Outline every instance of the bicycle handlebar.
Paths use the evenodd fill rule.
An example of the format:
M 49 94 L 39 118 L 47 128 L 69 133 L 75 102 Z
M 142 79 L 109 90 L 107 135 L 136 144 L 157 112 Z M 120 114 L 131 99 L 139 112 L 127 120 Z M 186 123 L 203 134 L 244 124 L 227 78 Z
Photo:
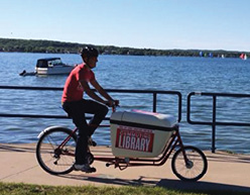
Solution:
M 112 108 L 112 112 L 115 112 L 117 107 L 120 106 L 115 104 L 115 103 L 111 106 Z
M 116 111 L 116 107 L 120 106 L 119 105 L 119 101 L 113 101 L 112 104 L 113 105 L 111 105 L 107 103 L 106 105 L 112 108 L 112 112 L 115 112 Z

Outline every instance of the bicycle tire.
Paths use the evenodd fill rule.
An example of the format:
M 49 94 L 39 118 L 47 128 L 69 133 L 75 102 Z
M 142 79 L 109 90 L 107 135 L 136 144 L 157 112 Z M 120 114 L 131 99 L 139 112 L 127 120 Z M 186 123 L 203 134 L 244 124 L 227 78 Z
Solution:
M 63 148 L 59 150 L 57 150 L 58 146 L 70 135 L 73 133 L 70 129 L 63 128 L 57 127 L 59 128 L 53 128 L 47 131 L 42 135 L 38 141 L 36 148 L 36 157 L 39 164 L 45 171 L 53 175 L 66 174 L 72 171 L 75 168 L 73 167 L 75 160 L 75 156 L 74 158 L 76 143 L 76 136 L 74 133 L 72 136 L 67 142 Z M 71 154 L 72 155 L 67 155 L 67 154 Z
M 186 155 L 188 159 L 188 164 L 186 164 L 183 156 L 182 149 L 177 150 L 175 154 L 173 156 L 171 165 L 173 173 L 180 179 L 184 181 L 196 181 L 200 179 L 204 176 L 207 171 L 208 165 L 206 157 L 203 152 L 199 149 L 195 147 L 191 146 L 184 146 L 184 148 Z

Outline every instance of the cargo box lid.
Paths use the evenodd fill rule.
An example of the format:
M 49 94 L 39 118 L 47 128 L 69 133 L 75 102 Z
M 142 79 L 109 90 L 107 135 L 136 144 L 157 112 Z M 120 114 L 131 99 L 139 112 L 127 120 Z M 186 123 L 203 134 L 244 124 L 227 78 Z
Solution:
M 177 121 L 172 115 L 156 113 L 139 110 L 133 110 L 131 111 L 115 112 L 111 115 L 110 122 L 112 124 L 116 124 L 128 126 L 139 127 L 150 129 L 168 131 L 172 131 Z

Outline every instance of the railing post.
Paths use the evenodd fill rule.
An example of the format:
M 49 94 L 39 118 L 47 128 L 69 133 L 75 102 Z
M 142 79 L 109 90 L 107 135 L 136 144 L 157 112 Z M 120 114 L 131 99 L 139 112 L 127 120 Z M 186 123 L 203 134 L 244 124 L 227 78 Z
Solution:
M 213 95 L 213 109 L 212 124 L 212 153 L 215 153 L 215 148 L 216 150 L 215 143 L 216 135 L 215 137 L 216 131 L 216 97 L 217 96 Z
M 156 112 L 157 102 L 157 93 L 154 92 L 153 95 L 153 112 Z

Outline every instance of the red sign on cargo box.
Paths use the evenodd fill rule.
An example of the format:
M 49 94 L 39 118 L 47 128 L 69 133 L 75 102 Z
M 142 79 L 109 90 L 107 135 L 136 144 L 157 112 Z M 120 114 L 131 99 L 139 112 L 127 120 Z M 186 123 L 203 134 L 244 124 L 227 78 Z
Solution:
M 132 150 L 142 152 L 152 152 L 153 146 L 154 134 L 152 130 L 139 128 L 134 127 L 122 126 L 118 126 L 117 131 L 116 139 L 116 143 L 115 147 L 123 149 Z

